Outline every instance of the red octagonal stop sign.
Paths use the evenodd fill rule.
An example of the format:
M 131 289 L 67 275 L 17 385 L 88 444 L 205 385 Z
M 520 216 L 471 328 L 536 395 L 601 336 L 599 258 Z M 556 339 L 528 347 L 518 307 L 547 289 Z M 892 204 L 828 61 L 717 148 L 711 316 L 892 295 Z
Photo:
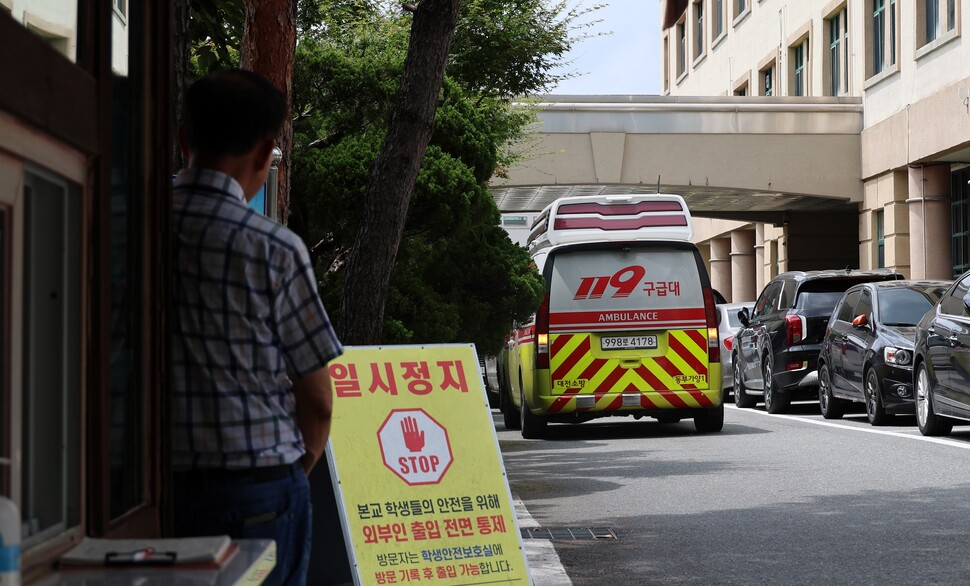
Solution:
M 378 438 L 385 466 L 410 485 L 438 484 L 453 461 L 453 457 L 447 430 L 422 409 L 392 410 L 378 430 Z

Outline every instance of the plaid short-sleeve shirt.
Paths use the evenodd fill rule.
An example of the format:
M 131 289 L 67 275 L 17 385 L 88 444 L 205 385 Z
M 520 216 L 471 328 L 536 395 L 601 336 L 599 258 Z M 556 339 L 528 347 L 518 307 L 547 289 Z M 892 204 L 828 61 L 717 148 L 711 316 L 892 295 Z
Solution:
M 229 176 L 212 170 L 187 169 L 177 175 L 173 196 L 174 284 L 172 408 L 173 412 L 173 463 L 175 470 L 195 468 L 250 468 L 292 463 L 305 453 L 303 439 L 296 425 L 292 381 L 319 369 L 343 352 L 317 292 L 316 283 L 305 244 L 292 231 L 247 207 L 241 186 Z

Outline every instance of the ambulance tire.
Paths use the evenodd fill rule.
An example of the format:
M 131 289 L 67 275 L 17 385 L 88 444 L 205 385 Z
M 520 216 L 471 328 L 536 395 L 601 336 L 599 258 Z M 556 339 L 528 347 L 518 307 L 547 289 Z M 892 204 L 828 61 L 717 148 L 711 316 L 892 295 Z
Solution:
M 503 417 L 503 421 L 504 425 L 507 430 L 517 430 L 521 428 L 520 416 L 515 407 L 509 392 L 507 389 L 503 389 L 500 396 L 500 407 Z
M 698 433 L 712 433 L 722 431 L 724 420 L 724 408 L 723 404 L 713 409 L 705 409 L 697 414 L 694 418 L 694 422 L 695 428 Z
M 521 396 L 520 410 L 521 432 L 522 437 L 526 439 L 544 439 L 547 428 L 547 422 L 544 418 L 531 414 L 523 393 Z

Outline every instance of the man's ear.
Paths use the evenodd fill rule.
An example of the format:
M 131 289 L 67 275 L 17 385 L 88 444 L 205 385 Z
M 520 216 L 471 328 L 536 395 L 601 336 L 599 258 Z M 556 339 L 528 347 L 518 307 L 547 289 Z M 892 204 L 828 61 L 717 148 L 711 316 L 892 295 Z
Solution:
M 262 170 L 269 166 L 275 144 L 275 138 L 268 138 L 259 142 L 254 149 L 254 164 L 257 170 Z

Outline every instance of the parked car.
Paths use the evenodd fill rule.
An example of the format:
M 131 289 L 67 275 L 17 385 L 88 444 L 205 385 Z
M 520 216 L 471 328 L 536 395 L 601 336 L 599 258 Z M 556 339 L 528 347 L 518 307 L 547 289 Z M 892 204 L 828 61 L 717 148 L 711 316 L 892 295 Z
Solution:
M 491 408 L 495 408 L 499 406 L 499 394 L 497 373 L 496 356 L 479 355 L 479 361 L 480 371 L 488 400 L 488 403 Z
M 761 397 L 769 414 L 786 412 L 794 398 L 816 398 L 818 380 L 816 366 L 822 340 L 831 314 L 842 293 L 855 284 L 874 281 L 901 280 L 904 276 L 891 270 L 847 270 L 835 270 L 786 272 L 775 277 L 763 289 L 752 311 L 741 310 L 739 318 L 743 326 L 735 336 L 733 363 L 735 403 L 740 408 L 753 407 Z
M 948 281 L 908 281 L 904 280 L 860 284 L 848 289 L 839 301 L 829 321 L 818 360 L 819 383 L 818 392 L 821 414 L 827 419 L 841 419 L 849 402 L 864 402 L 869 423 L 875 426 L 886 424 L 893 415 L 914 413 L 913 382 L 913 353 L 917 325 L 925 313 L 933 307 L 952 283 Z
M 960 276 L 944 294 L 936 305 L 926 313 L 917 327 L 914 362 L 916 416 L 920 432 L 926 436 L 947 435 L 957 421 L 970 421 L 970 271 Z
M 717 305 L 719 342 L 721 346 L 722 382 L 722 388 L 726 398 L 733 390 L 733 372 L 732 351 L 734 335 L 742 327 L 738 314 L 740 310 L 745 308 L 749 310 L 754 306 L 754 302 L 742 302 L 740 303 L 722 303 Z

